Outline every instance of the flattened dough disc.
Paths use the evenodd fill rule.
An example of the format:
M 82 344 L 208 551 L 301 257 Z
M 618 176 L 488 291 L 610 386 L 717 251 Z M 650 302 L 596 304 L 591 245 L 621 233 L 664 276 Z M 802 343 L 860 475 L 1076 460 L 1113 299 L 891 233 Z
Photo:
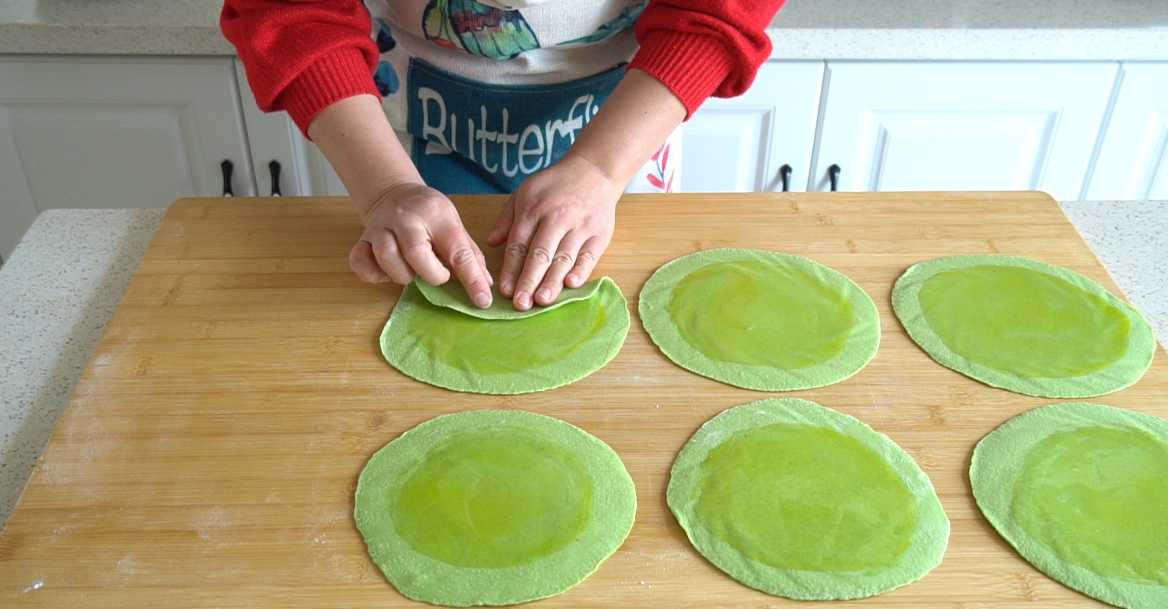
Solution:
M 372 558 L 391 583 L 406 597 L 430 603 L 453 606 L 515 604 L 556 595 L 581 582 L 622 545 L 635 519 L 636 499 L 632 480 L 615 452 L 599 439 L 566 422 L 530 412 L 480 410 L 441 416 L 416 426 L 382 448 L 369 461 L 359 477 L 355 499 L 355 520 Z
M 842 381 L 862 369 L 877 353 L 880 331 L 877 311 L 870 297 L 846 276 L 806 258 L 758 250 L 728 248 L 701 251 L 675 259 L 657 269 L 641 290 L 638 307 L 641 320 L 653 341 L 670 360 L 689 371 L 735 386 L 764 391 L 787 391 L 819 387 Z
M 585 377 L 605 366 L 621 349 L 630 324 L 629 308 L 617 284 L 606 278 L 573 291 L 554 305 L 520 313 L 512 310 L 509 303 L 468 314 L 461 309 L 470 306 L 460 302 L 448 289 L 410 285 L 405 288 L 382 332 L 379 345 L 386 360 L 401 372 L 419 381 L 457 391 L 492 394 L 514 394 L 536 392 L 563 386 Z
M 1168 421 L 1132 411 L 1089 403 L 1061 403 L 1037 408 L 1010 419 L 980 441 L 974 450 L 969 475 L 977 505 L 996 530 L 1029 562 L 1054 579 L 1093 598 L 1130 609 L 1161 609 L 1168 606 Z
M 1098 396 L 1122 389 L 1138 381 L 1150 366 L 1156 346 L 1151 328 L 1139 312 L 1095 282 L 1070 270 L 1020 257 L 979 255 L 941 258 L 913 265 L 897 280 L 893 292 L 894 311 L 913 340 L 936 361 L 945 366 L 988 385 L 1028 395 L 1059 398 Z
M 775 595 L 801 600 L 853 599 L 872 596 L 914 582 L 940 564 L 947 545 L 950 524 L 929 479 L 908 454 L 888 438 L 854 418 L 806 400 L 787 398 L 763 400 L 731 408 L 706 422 L 686 444 L 673 465 L 666 501 L 696 549 L 717 567 L 745 585 Z

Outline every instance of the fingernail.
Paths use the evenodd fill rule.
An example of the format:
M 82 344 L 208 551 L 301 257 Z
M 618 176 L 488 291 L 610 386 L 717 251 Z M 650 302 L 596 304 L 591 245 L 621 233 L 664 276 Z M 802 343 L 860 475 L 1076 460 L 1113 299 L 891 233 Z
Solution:
M 578 275 L 572 274 L 567 277 L 567 280 L 570 284 L 575 285 L 579 283 L 580 282 L 580 278 Z
M 550 289 L 545 288 L 539 291 L 538 296 L 540 300 L 546 303 L 551 300 L 551 293 Z
M 524 307 L 531 307 L 531 298 L 528 292 L 524 291 L 519 293 L 516 297 L 516 302 L 519 306 Z
M 476 305 L 480 308 L 487 308 L 491 303 L 491 298 L 489 294 L 485 292 L 481 292 L 474 297 L 474 301 Z
M 512 291 L 512 281 L 505 279 L 501 281 L 500 287 L 500 291 L 506 295 L 510 295 Z

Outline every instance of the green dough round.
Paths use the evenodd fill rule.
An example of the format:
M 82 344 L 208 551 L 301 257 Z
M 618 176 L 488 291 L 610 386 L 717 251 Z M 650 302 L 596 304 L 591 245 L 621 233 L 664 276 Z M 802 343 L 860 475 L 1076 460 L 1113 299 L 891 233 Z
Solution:
M 636 511 L 635 487 L 621 460 L 607 444 L 567 422 L 529 412 L 481 410 L 441 416 L 418 425 L 383 447 L 370 459 L 359 477 L 355 498 L 355 520 L 375 564 L 402 594 L 415 600 L 448 606 L 509 605 L 561 594 L 585 579 L 619 548 L 631 530 Z
M 630 325 L 628 306 L 618 286 L 606 278 L 592 286 L 590 295 L 519 315 L 488 319 L 463 313 L 442 296 L 446 292 L 432 288 L 428 291 L 440 304 L 427 300 L 417 284 L 411 284 L 404 290 L 381 334 L 380 343 L 385 359 L 403 373 L 422 382 L 458 391 L 493 394 L 513 394 L 535 392 L 563 386 L 585 377 L 606 365 L 621 349 Z
M 1034 409 L 1011 419 L 983 438 L 974 450 L 970 470 L 971 485 L 978 507 L 997 531 L 1030 563 L 1062 584 L 1107 603 L 1131 609 L 1161 609 L 1168 606 L 1168 421 L 1143 414 L 1097 404 L 1061 403 Z
M 941 258 L 913 265 L 896 281 L 892 296 L 895 313 L 913 340 L 940 364 L 992 386 L 1032 396 L 1066 398 L 1103 395 L 1129 386 L 1139 380 L 1150 366 L 1156 346 L 1151 329 L 1139 312 L 1092 280 L 1066 269 L 1019 257 L 978 255 Z
M 734 386 L 765 391 L 786 391 L 820 387 L 844 380 L 861 370 L 877 353 L 880 335 L 879 319 L 873 300 L 845 275 L 803 257 L 758 250 L 728 248 L 701 251 L 678 258 L 660 267 L 647 281 L 639 296 L 639 314 L 648 334 L 666 356 L 684 369 Z
M 565 288 L 553 304 L 545 306 L 535 305 L 527 311 L 520 311 L 514 308 L 512 301 L 500 293 L 496 287 L 492 286 L 493 298 L 491 306 L 485 309 L 479 308 L 471 302 L 465 288 L 455 279 L 438 286 L 433 286 L 421 280 L 415 280 L 415 285 L 427 301 L 433 304 L 453 309 L 467 315 L 484 319 L 520 319 L 540 314 L 566 304 L 590 298 L 599 290 L 604 283 L 615 283 L 607 277 L 588 282 L 579 288 Z
M 667 493 L 667 503 L 697 550 L 716 566 L 743 584 L 771 594 L 799 600 L 839 600 L 869 597 L 914 582 L 940 564 L 947 546 L 950 525 L 930 480 L 907 453 L 887 437 L 854 418 L 806 400 L 787 398 L 763 400 L 731 408 L 705 423 L 686 444 L 673 465 Z

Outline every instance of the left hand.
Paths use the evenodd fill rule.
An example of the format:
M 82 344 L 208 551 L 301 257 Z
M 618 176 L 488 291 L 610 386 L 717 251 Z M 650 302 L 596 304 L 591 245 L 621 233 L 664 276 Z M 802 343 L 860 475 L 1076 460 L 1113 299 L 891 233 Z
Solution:
M 534 304 L 547 305 L 555 302 L 564 286 L 575 288 L 585 283 L 610 242 L 614 228 L 616 204 L 625 187 L 583 156 L 569 151 L 558 163 L 528 178 L 513 194 L 488 237 L 488 245 L 495 246 L 506 243 L 499 283 L 500 293 L 512 299 L 516 310 L 529 310 Z

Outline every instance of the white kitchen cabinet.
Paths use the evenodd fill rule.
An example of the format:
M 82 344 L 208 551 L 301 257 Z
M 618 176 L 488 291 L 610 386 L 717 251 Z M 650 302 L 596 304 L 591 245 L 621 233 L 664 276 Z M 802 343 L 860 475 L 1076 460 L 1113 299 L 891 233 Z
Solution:
M 830 166 L 838 165 L 839 190 L 858 191 L 941 190 L 1042 190 L 1061 200 L 1079 199 L 1118 67 L 1111 63 L 828 62 L 823 109 L 810 189 L 828 190 Z
M 225 58 L 24 57 L 0 56 L 0 256 L 7 256 L 36 215 L 44 209 L 65 207 L 98 208 L 162 207 L 185 195 L 219 196 L 223 190 L 220 162 L 233 161 L 233 191 L 240 196 L 256 192 L 231 59 Z
M 284 112 L 266 113 L 260 110 L 250 89 L 242 63 L 235 59 L 234 72 L 239 91 L 239 96 L 256 185 L 256 194 L 263 196 L 307 196 L 315 194 L 310 177 L 307 147 L 312 145 L 300 133 L 294 122 Z
M 1109 122 L 1105 129 L 1094 170 L 1085 194 L 1086 200 L 1123 200 L 1168 199 L 1168 63 L 1126 63 L 1121 66 L 1115 99 Z
M 754 85 L 741 97 L 729 99 L 709 98 L 682 128 L 683 155 L 680 192 L 736 192 L 781 190 L 780 168 L 787 164 L 791 168 L 790 191 L 804 190 L 808 180 L 824 67 L 823 62 L 769 62 L 760 67 Z
M 271 165 L 273 161 L 279 164 L 279 193 L 284 196 L 347 196 L 347 191 L 327 160 L 317 147 L 303 135 L 287 113 L 281 111 L 265 113 L 257 107 L 241 61 L 235 60 L 235 71 L 240 100 L 244 116 L 249 148 L 253 160 L 259 196 L 269 196 L 273 194 Z

